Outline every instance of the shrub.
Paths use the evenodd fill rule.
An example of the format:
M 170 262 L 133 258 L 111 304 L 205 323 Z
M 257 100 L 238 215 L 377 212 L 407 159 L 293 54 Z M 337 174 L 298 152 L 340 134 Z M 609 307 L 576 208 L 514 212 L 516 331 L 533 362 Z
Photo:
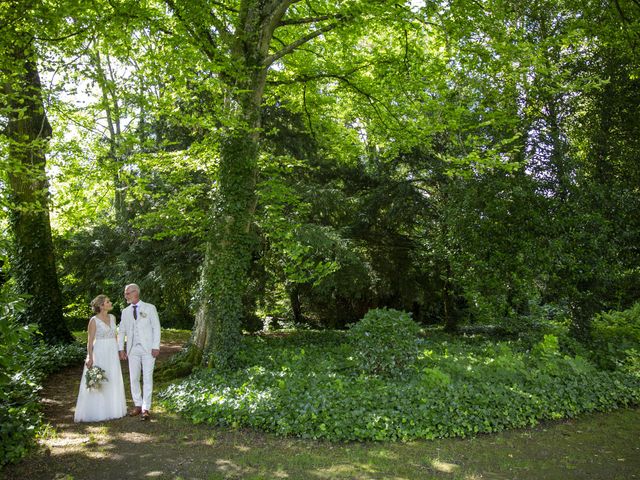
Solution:
M 640 301 L 631 308 L 623 311 L 614 311 L 597 314 L 592 323 L 591 340 L 592 338 L 594 360 L 603 368 L 612 369 L 620 367 L 633 368 L 637 373 L 640 365 Z
M 413 321 L 408 313 L 390 309 L 375 309 L 369 311 L 362 320 L 352 326 L 348 333 L 348 338 L 354 348 L 354 356 L 357 363 L 365 373 L 376 375 L 387 376 L 404 373 L 416 360 L 418 352 L 418 335 L 420 328 L 418 324 Z
M 26 449 L 33 440 L 34 435 L 33 431 L 40 423 L 39 415 L 30 407 L 35 403 L 31 393 L 34 389 L 25 376 L 20 374 L 22 366 L 28 359 L 24 346 L 29 342 L 35 329 L 16 324 L 15 315 L 24 308 L 24 299 L 13 294 L 7 287 L 0 289 L 0 466 L 20 459 L 26 453 Z
M 403 377 L 395 377 L 363 374 L 359 365 L 347 360 L 353 356 L 352 347 L 343 341 L 347 334 L 342 332 L 308 332 L 303 335 L 295 333 L 277 336 L 245 337 L 241 368 L 234 370 L 199 369 L 189 377 L 165 389 L 159 396 L 165 406 L 186 416 L 194 422 L 254 428 L 279 434 L 336 441 L 368 440 L 427 439 L 456 436 L 461 437 L 535 425 L 541 421 L 573 417 L 585 412 L 604 411 L 640 403 L 640 378 L 622 371 L 601 371 L 583 358 L 563 356 L 557 353 L 557 338 L 550 337 L 540 345 L 538 352 L 532 355 L 517 342 L 494 343 L 484 340 L 455 337 L 441 337 L 435 342 L 431 335 L 420 342 L 421 353 L 415 361 L 415 368 L 407 369 Z
M 34 328 L 18 324 L 14 319 L 16 313 L 23 307 L 24 299 L 14 295 L 6 288 L 0 290 L 0 466 L 16 461 L 22 458 L 34 443 L 36 436 L 42 427 L 42 423 L 37 394 L 41 387 L 41 383 L 46 375 L 72 363 L 79 363 L 85 355 L 85 348 L 79 344 L 50 346 L 42 342 L 34 340 Z

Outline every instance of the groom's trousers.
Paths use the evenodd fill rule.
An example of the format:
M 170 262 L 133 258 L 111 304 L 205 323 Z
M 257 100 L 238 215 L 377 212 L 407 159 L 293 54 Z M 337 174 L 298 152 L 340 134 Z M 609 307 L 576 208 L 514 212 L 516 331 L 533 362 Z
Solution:
M 145 351 L 141 345 L 136 345 L 131 350 L 128 357 L 131 391 L 133 402 L 136 407 L 140 407 L 144 410 L 151 410 L 153 384 L 153 372 L 155 363 L 155 359 L 150 353 Z M 142 373 L 142 389 L 140 383 Z

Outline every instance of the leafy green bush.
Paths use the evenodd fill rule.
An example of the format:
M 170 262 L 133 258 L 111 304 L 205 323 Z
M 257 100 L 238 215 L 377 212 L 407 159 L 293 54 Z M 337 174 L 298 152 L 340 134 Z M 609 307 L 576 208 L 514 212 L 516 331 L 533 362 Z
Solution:
M 348 333 L 348 339 L 354 347 L 354 358 L 363 371 L 369 374 L 388 376 L 404 373 L 415 361 L 418 353 L 417 342 L 420 329 L 419 325 L 413 321 L 408 313 L 386 308 L 370 310 L 362 320 L 352 325 Z
M 169 409 L 183 414 L 196 423 L 249 427 L 280 434 L 337 441 L 410 439 L 465 436 L 533 425 L 545 420 L 573 417 L 585 412 L 602 411 L 640 403 L 640 378 L 621 371 L 603 371 L 583 358 L 563 355 L 557 351 L 557 340 L 549 336 L 534 355 L 528 352 L 528 346 L 514 341 L 495 343 L 476 337 L 452 337 L 439 334 L 420 339 L 413 368 L 405 370 L 403 377 L 365 374 L 349 339 L 351 332 L 309 332 L 278 335 L 244 337 L 240 368 L 233 371 L 201 369 L 189 377 L 168 387 L 160 394 L 161 402 Z
M 640 301 L 631 308 L 623 311 L 614 311 L 597 314 L 593 321 L 591 335 L 593 346 L 593 353 L 595 361 L 604 368 L 612 369 L 620 367 L 634 370 L 636 373 L 640 373 Z
M 37 393 L 45 376 L 64 366 L 81 361 L 85 354 L 85 348 L 79 344 L 51 346 L 34 340 L 34 329 L 17 324 L 14 319 L 15 313 L 23 307 L 24 299 L 14 295 L 7 289 L 0 289 L 0 296 L 0 466 L 17 461 L 25 455 L 35 439 L 42 426 Z
M 22 365 L 29 359 L 23 346 L 30 342 L 34 329 L 18 325 L 14 320 L 15 316 L 24 306 L 24 299 L 12 294 L 8 288 L 2 288 L 0 292 L 0 466 L 19 459 L 24 455 L 35 434 L 34 431 L 40 424 L 39 416 L 32 406 L 38 405 L 33 396 L 36 387 L 21 372 Z

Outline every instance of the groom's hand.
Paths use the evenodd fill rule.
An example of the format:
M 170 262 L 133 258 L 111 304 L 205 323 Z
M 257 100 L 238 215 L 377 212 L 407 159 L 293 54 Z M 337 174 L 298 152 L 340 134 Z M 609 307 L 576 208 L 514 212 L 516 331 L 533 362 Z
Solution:
M 160 350 L 159 349 L 152 349 L 151 353 L 152 357 L 157 358 L 160 352 Z
M 119 356 L 120 360 L 126 360 L 127 358 L 126 352 L 123 350 L 121 351 L 119 351 Z

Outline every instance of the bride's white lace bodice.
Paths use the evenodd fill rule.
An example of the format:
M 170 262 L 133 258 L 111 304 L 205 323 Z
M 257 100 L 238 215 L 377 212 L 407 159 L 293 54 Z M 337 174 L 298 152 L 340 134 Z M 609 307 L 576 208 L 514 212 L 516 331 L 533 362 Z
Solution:
M 109 313 L 110 325 L 108 325 L 97 317 L 93 317 L 96 324 L 95 340 L 112 339 L 116 339 L 116 332 L 115 317 Z

